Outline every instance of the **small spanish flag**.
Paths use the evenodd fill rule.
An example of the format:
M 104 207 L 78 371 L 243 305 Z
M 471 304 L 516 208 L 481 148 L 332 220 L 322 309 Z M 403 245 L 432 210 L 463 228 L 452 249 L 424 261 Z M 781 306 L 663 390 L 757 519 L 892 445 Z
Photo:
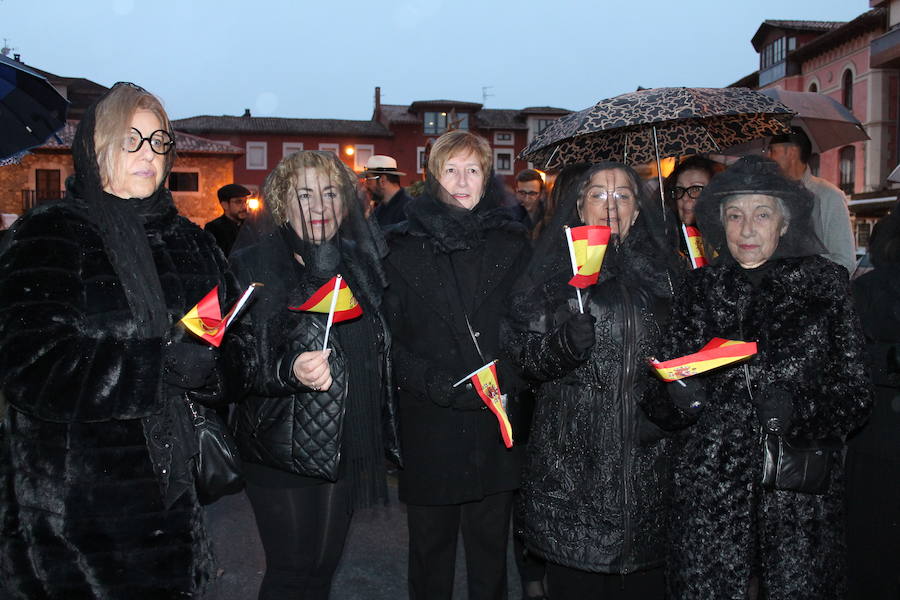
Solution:
M 467 380 L 471 380 L 475 390 L 497 419 L 502 439 L 506 448 L 511 448 L 513 444 L 513 434 L 504 403 L 505 399 L 501 393 L 499 387 L 496 369 L 496 359 L 457 382 L 454 387 L 461 384 Z
M 582 226 L 571 228 L 566 227 L 566 235 L 571 257 L 574 275 L 568 284 L 578 288 L 586 288 L 596 283 L 599 277 L 600 270 L 610 236 L 610 228 L 605 226 Z
M 362 313 L 362 308 L 341 275 L 336 275 L 320 288 L 305 302 L 299 306 L 289 307 L 290 310 L 312 312 L 328 314 L 333 311 L 333 322 L 335 323 L 359 317 Z
M 692 267 L 694 269 L 706 266 L 708 262 L 703 252 L 702 239 L 700 232 L 696 227 L 682 224 L 682 229 L 685 239 Z
M 257 283 L 251 283 L 228 313 L 222 318 L 218 295 L 218 284 L 179 320 L 188 330 L 215 347 L 219 347 L 222 341 L 225 332 L 245 305 L 256 288 L 263 284 Z
M 651 358 L 649 362 L 662 380 L 670 382 L 701 373 L 745 359 L 757 353 L 757 342 L 745 342 L 737 340 L 728 340 L 721 338 L 714 338 L 698 352 L 678 358 L 663 362 L 659 362 Z

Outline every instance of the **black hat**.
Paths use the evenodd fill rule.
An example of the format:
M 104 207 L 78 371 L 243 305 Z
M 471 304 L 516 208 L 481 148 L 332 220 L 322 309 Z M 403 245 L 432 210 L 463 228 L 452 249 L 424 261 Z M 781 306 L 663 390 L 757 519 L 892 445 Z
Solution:
M 804 256 L 824 253 L 825 249 L 815 233 L 812 222 L 813 196 L 800 182 L 789 178 L 784 175 L 775 161 L 755 154 L 741 159 L 722 173 L 717 174 L 703 190 L 695 208 L 698 223 L 705 242 L 712 246 L 720 255 L 728 253 L 721 209 L 722 203 L 734 196 L 758 194 L 780 198 L 787 212 L 789 220 L 788 230 L 781 239 L 773 257 Z
M 250 190 L 238 184 L 233 183 L 220 187 L 217 192 L 218 198 L 220 202 L 226 202 L 233 198 L 249 196 L 251 195 Z

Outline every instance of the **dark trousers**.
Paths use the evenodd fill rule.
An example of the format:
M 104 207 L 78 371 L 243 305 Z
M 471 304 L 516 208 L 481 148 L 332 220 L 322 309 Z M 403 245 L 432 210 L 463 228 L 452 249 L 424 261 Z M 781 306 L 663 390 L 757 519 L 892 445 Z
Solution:
M 266 570 L 259 594 L 259 600 L 328 600 L 333 576 L 340 559 L 351 519 L 350 486 L 348 482 L 328 483 L 303 487 L 285 488 L 262 487 L 248 481 L 246 490 L 253 509 L 266 558 Z
M 665 595 L 665 583 L 664 570 L 660 568 L 647 571 L 636 572 L 626 575 L 589 572 L 567 567 L 547 561 L 548 590 L 553 600 L 662 600 Z
M 448 600 L 452 597 L 458 536 L 461 531 L 464 544 L 469 600 L 505 600 L 507 596 L 506 582 L 507 543 L 513 492 L 490 495 L 480 501 L 456 505 L 434 506 L 407 505 L 409 536 L 409 596 L 411 600 Z

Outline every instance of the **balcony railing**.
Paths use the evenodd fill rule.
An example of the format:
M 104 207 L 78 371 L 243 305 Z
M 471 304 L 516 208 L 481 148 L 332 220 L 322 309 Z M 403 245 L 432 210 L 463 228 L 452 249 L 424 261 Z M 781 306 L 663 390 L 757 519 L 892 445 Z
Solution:
M 22 203 L 23 211 L 32 208 L 37 205 L 61 199 L 65 194 L 64 190 L 57 191 L 53 190 L 41 190 L 41 191 L 25 189 L 21 190 L 22 196 Z

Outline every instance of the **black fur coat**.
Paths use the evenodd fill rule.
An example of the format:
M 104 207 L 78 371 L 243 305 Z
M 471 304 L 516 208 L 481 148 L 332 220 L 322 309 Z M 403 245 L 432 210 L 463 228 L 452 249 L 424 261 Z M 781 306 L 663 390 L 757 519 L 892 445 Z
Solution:
M 14 598 L 34 600 L 48 598 L 159 599 L 200 593 L 208 577 L 212 558 L 201 520 L 201 509 L 192 486 L 166 511 L 150 459 L 141 419 L 161 411 L 164 402 L 162 338 L 139 337 L 124 294 L 86 207 L 78 200 L 38 208 L 18 221 L 9 247 L 0 257 L 0 382 L 9 405 L 5 432 L 0 449 L 0 577 Z M 143 224 L 160 278 L 173 339 L 188 339 L 177 320 L 218 283 L 224 287 L 224 259 L 212 237 L 178 215 L 165 190 L 166 209 Z
M 772 600 L 821 600 L 845 597 L 845 559 L 842 504 L 844 467 L 836 464 L 825 495 L 763 490 L 759 484 L 762 466 L 759 424 L 742 365 L 735 365 L 697 376 L 706 382 L 707 400 L 695 423 L 673 406 L 667 395 L 656 396 L 645 407 L 653 419 L 667 427 L 686 426 L 672 439 L 673 471 L 670 524 L 669 596 L 680 599 L 746 599 L 751 576 L 759 578 L 760 596 Z M 872 397 L 865 367 L 863 337 L 849 296 L 846 271 L 828 260 L 815 256 L 777 260 L 754 288 L 741 267 L 733 262 L 691 271 L 675 300 L 668 337 L 657 355 L 662 361 L 697 351 L 713 337 L 758 341 L 758 353 L 747 362 L 751 393 L 757 397 L 770 385 L 785 389 L 792 398 L 793 418 L 786 436 L 811 438 L 844 437 L 866 419 Z

